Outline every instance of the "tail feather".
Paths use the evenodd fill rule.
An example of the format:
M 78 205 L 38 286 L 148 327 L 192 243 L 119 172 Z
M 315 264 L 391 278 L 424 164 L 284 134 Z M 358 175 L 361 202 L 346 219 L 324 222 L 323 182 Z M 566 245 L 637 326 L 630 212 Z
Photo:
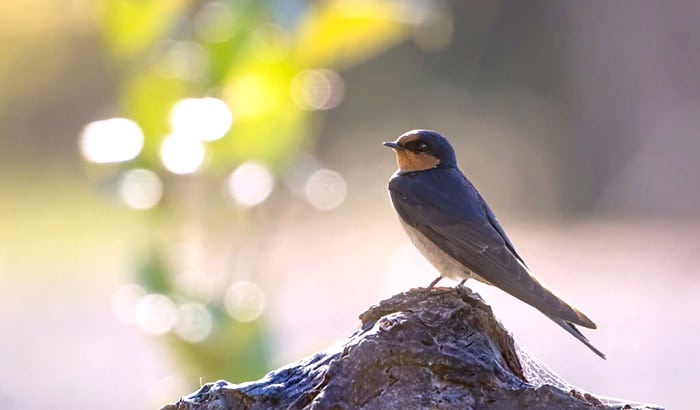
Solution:
M 595 323 L 584 314 L 577 309 L 573 307 L 570 308 L 575 312 L 579 320 L 580 321 L 575 323 L 575 324 L 591 329 L 596 329 L 597 327 Z
M 606 355 L 592 345 L 589 341 L 575 326 L 575 325 L 565 320 L 560 318 L 547 315 L 550 319 L 556 323 L 577 339 L 584 344 L 601 358 L 606 359 Z

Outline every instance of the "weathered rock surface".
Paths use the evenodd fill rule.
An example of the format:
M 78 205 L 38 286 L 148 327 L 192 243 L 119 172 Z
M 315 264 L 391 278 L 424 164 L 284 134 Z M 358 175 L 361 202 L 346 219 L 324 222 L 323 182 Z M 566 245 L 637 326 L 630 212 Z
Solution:
M 170 405 L 164 406 L 163 410 L 224 409 L 505 409 L 546 409 L 643 408 L 620 403 L 605 405 L 593 396 L 548 385 L 538 386 L 527 381 L 510 335 L 494 317 L 490 307 L 468 289 L 458 288 L 416 289 L 397 295 L 374 306 L 360 316 L 362 327 L 351 336 L 326 350 L 268 374 L 258 381 L 234 385 L 224 381 L 206 384 L 198 391 Z

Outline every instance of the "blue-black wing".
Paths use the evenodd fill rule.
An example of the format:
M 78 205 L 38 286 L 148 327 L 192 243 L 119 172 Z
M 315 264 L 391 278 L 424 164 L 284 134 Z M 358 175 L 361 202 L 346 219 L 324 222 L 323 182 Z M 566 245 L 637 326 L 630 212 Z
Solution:
M 439 175 L 435 173 L 430 181 L 420 180 L 428 177 L 427 173 L 420 177 L 397 176 L 390 183 L 390 192 L 393 204 L 401 218 L 470 270 L 491 284 L 538 309 L 561 325 L 556 319 L 591 328 L 597 327 L 589 318 L 557 297 L 534 278 L 525 264 L 515 251 L 514 247 L 484 201 L 476 190 L 462 175 L 448 174 Z

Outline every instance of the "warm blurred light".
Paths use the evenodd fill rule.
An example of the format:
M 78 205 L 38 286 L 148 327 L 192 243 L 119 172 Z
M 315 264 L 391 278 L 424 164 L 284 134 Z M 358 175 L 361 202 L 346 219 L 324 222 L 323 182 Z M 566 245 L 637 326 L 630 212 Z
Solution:
M 166 296 L 158 294 L 150 294 L 141 298 L 137 303 L 135 309 L 135 322 L 143 332 L 155 335 L 159 335 L 164 334 L 171 330 L 177 319 L 177 308 L 171 299 Z
M 136 305 L 146 294 L 145 290 L 141 287 L 135 284 L 124 284 L 113 292 L 111 299 L 112 310 L 119 321 L 130 324 L 135 323 L 136 313 Z
M 303 70 L 295 76 L 291 83 L 291 95 L 294 102 L 301 108 L 307 110 L 327 110 L 335 107 L 342 101 L 344 94 L 344 83 L 341 77 L 334 71 L 326 69 Z
M 195 33 L 202 41 L 210 43 L 220 43 L 230 39 L 234 32 L 235 25 L 234 22 L 236 16 L 232 7 L 229 3 L 217 1 L 205 3 L 195 15 L 193 23 L 193 29 Z
M 327 169 L 320 169 L 312 174 L 307 181 L 305 189 L 306 200 L 314 207 L 321 210 L 331 210 L 341 205 L 345 198 L 347 193 L 347 185 L 343 177 L 337 172 Z
M 265 76 L 258 74 L 245 74 L 236 78 L 225 92 L 228 101 L 232 102 L 234 111 L 238 117 L 249 116 L 255 116 L 260 114 L 273 105 L 273 102 L 269 100 L 276 92 L 275 85 L 270 83 Z
M 123 201 L 130 207 L 136 209 L 149 209 L 157 205 L 162 197 L 163 191 L 163 184 L 158 175 L 151 171 L 146 169 L 133 169 L 124 173 L 120 182 L 120 194 Z
M 247 281 L 241 281 L 233 284 L 227 291 L 225 295 L 225 306 L 227 311 L 232 318 L 240 322 L 249 322 L 255 320 L 261 315 L 265 308 L 265 296 L 262 290 L 254 283 Z
M 174 106 L 170 114 L 170 122 L 173 133 L 179 136 L 207 141 L 217 140 L 224 136 L 229 130 L 232 124 L 233 118 L 232 114 L 227 104 L 220 99 L 207 97 L 208 98 L 188 98 L 178 101 Z
M 288 33 L 280 26 L 272 23 L 265 23 L 259 27 L 252 33 L 250 46 L 253 54 L 256 58 L 263 62 L 271 63 L 280 61 L 288 54 L 291 44 Z
M 206 52 L 199 44 L 189 41 L 168 41 L 164 43 L 165 53 L 162 63 L 158 66 L 160 75 L 167 78 L 173 78 L 190 81 L 194 81 L 199 79 L 203 76 L 207 69 L 208 61 Z
M 183 340 L 193 343 L 197 343 L 202 341 L 207 338 L 211 331 L 212 327 L 212 316 L 205 306 L 197 303 L 186 303 L 179 307 L 178 311 L 177 320 L 175 324 L 175 332 Z
M 253 207 L 265 201 L 272 192 L 274 185 L 274 181 L 270 172 L 261 164 L 254 161 L 249 161 L 239 166 L 229 177 L 227 181 L 228 192 L 233 199 L 239 204 L 246 207 Z
M 177 174 L 190 174 L 195 172 L 202 166 L 205 156 L 205 147 L 201 141 L 176 134 L 172 134 L 166 137 L 162 143 L 160 153 L 163 164 L 170 172 Z
M 138 124 L 131 120 L 123 118 L 113 118 L 111 119 L 97 121 L 90 123 L 84 128 L 80 140 L 80 147 L 83 157 L 88 161 L 96 163 L 110 163 L 127 161 L 133 159 L 141 152 L 144 142 L 144 136 L 142 131 Z

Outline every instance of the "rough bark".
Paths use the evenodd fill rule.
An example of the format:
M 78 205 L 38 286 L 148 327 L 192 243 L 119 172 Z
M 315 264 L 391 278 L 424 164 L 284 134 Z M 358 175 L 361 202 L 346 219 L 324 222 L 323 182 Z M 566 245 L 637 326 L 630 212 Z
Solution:
M 198 391 L 170 405 L 164 406 L 163 410 L 224 409 L 408 409 L 422 408 L 439 409 L 525 409 L 645 408 L 643 405 L 627 405 L 623 402 L 606 405 L 590 394 L 564 390 L 550 385 L 539 385 L 528 383 L 511 336 L 495 318 L 490 307 L 465 287 L 454 288 L 414 289 L 381 302 L 359 316 L 363 326 L 351 336 L 328 349 L 268 374 L 258 381 L 234 385 L 224 381 L 206 384 Z

